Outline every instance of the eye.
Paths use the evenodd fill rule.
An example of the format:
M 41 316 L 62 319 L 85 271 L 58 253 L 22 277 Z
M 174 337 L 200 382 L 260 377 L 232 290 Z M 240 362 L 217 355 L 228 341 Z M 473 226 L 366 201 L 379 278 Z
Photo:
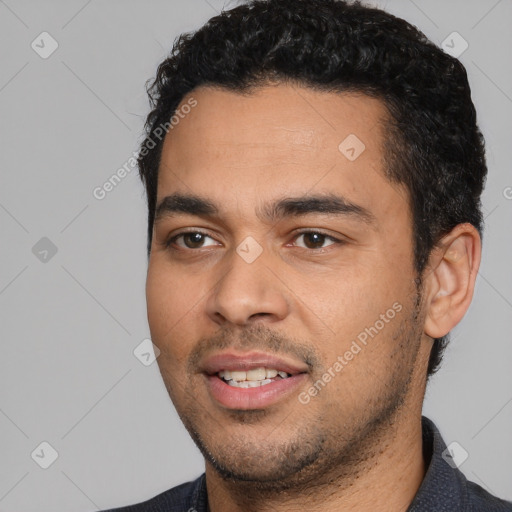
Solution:
M 207 234 L 200 231 L 192 231 L 188 232 L 183 232 L 175 235 L 168 240 L 164 245 L 169 248 L 174 244 L 181 248 L 188 249 L 196 249 L 208 246 L 208 245 L 204 246 L 204 240 L 208 238 L 213 241 L 213 238 L 209 237 Z M 176 242 L 181 239 L 183 240 L 184 246 Z M 215 244 L 208 244 L 211 245 L 217 245 Z
M 342 243 L 342 241 L 335 238 L 329 235 L 316 231 L 305 231 L 300 233 L 299 233 L 295 240 L 299 240 L 302 236 L 304 239 L 304 243 L 301 247 L 308 249 L 321 249 L 328 246 L 322 247 L 325 241 L 330 240 L 334 242 L 327 246 L 333 245 L 336 243 Z

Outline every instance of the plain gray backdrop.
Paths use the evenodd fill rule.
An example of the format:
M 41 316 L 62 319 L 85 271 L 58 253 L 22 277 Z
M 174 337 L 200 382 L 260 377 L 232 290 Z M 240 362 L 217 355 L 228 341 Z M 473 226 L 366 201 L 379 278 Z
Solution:
M 133 352 L 149 335 L 145 308 L 146 242 L 146 206 L 144 192 L 135 168 L 101 200 L 93 194 L 137 151 L 148 106 L 144 85 L 180 33 L 197 29 L 224 6 L 222 0 L 45 1 L 0 0 L 0 137 L 0 214 L 1 232 L 0 289 L 0 512 L 84 512 L 139 502 L 201 474 L 204 461 L 177 416 L 160 377 L 156 362 L 146 367 Z M 439 46 L 447 39 L 458 51 L 469 45 L 459 57 L 467 69 L 481 128 L 486 139 L 489 174 L 483 199 L 485 220 L 483 259 L 472 304 L 466 317 L 454 331 L 441 371 L 429 383 L 424 412 L 436 422 L 447 443 L 456 441 L 469 455 L 460 468 L 468 477 L 499 496 L 512 500 L 512 279 L 511 275 L 512 145 L 511 0 L 462 1 L 384 0 L 373 3 L 412 22 Z

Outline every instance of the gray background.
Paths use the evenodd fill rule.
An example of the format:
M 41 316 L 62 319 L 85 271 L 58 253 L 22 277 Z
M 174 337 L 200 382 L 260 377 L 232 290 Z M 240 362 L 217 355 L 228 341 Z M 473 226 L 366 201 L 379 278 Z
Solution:
M 155 1 L 0 1 L 0 141 L 0 219 L 1 225 L 0 320 L 0 510 L 4 512 L 90 511 L 142 501 L 177 484 L 198 476 L 203 470 L 202 458 L 179 421 L 161 380 L 156 363 L 145 367 L 132 352 L 148 335 L 144 293 L 146 265 L 146 207 L 143 189 L 134 170 L 101 201 L 92 193 L 136 152 L 148 106 L 144 86 L 180 32 L 196 29 L 222 8 L 222 0 Z M 438 424 L 447 442 L 457 441 L 470 455 L 461 467 L 467 476 L 495 494 L 512 500 L 512 343 L 512 296 L 510 219 L 512 204 L 511 150 L 512 84 L 510 68 L 512 1 L 401 1 L 375 2 L 416 25 L 438 44 L 455 30 L 470 44 L 460 58 L 467 67 L 481 126 L 487 141 L 489 176 L 484 198 L 486 222 L 483 260 L 469 314 L 455 330 L 442 369 L 429 385 L 424 412 Z M 45 440 L 58 452 L 58 459 L 47 469 L 42 469 L 30 455 Z M 60 45 L 51 56 L 43 60 L 30 46 L 46 30 Z M 58 250 L 41 261 L 48 244 L 47 237 Z

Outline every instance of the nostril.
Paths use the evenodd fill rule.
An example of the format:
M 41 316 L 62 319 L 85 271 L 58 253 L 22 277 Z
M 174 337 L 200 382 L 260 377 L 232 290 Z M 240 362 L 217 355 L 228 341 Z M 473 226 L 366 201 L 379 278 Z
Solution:
M 258 313 L 251 315 L 250 319 L 251 319 L 255 317 L 257 318 L 263 316 L 267 316 L 271 314 L 269 313 Z

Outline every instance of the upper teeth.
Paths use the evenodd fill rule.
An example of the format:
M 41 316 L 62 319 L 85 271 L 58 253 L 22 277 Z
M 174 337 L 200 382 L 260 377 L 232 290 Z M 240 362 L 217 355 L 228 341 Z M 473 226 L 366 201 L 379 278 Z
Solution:
M 279 375 L 283 378 L 287 378 L 289 375 L 285 372 L 267 368 L 263 367 L 258 367 L 260 368 L 255 368 L 248 371 L 235 371 L 223 370 L 219 372 L 219 376 L 225 380 L 229 381 L 233 380 L 239 382 L 246 381 L 255 381 L 269 379 L 273 378 Z

